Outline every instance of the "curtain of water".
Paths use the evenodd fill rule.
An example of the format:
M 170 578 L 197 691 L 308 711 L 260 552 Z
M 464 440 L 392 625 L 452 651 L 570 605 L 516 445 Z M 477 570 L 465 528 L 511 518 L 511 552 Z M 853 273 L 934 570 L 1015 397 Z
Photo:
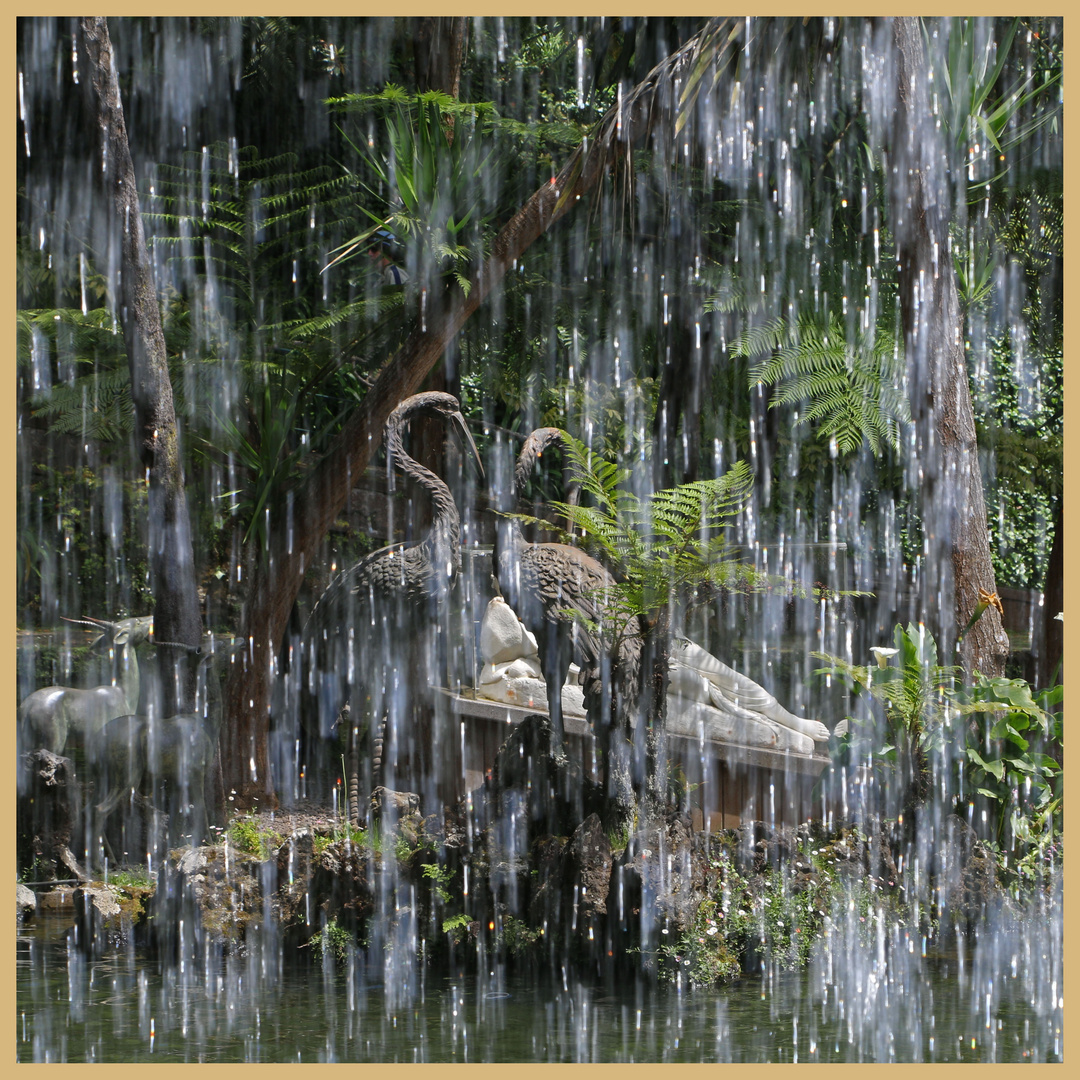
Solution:
M 920 502 L 932 456 L 903 423 L 897 449 L 844 451 L 800 422 L 804 401 L 773 409 L 771 388 L 749 383 L 748 333 L 805 319 L 842 336 L 850 352 L 901 339 L 889 221 L 891 180 L 874 170 L 892 135 L 897 79 L 891 26 L 886 20 L 747 20 L 737 60 L 703 85 L 678 136 L 661 123 L 634 156 L 627 150 L 605 186 L 518 259 L 507 280 L 447 351 L 444 368 L 483 447 L 485 479 L 481 484 L 460 455 L 447 479 L 461 512 L 461 541 L 467 551 L 490 544 L 494 529 L 479 496 L 506 507 L 521 436 L 553 422 L 627 466 L 635 494 L 715 475 L 746 459 L 756 476 L 751 502 L 732 527 L 732 544 L 749 565 L 808 592 L 802 599 L 784 585 L 676 614 L 673 626 L 763 685 L 796 713 L 835 722 L 856 707 L 841 685 L 814 678 L 816 650 L 864 664 L 871 645 L 890 645 L 893 624 L 951 617 L 949 493 Z M 407 319 L 427 317 L 423 296 L 404 312 L 381 306 L 385 293 L 353 263 L 325 271 L 336 249 L 358 230 L 356 205 L 317 190 L 357 165 L 356 144 L 386 136 L 372 115 L 340 120 L 322 104 L 327 96 L 381 89 L 408 65 L 391 20 L 323 20 L 322 37 L 241 27 L 240 20 L 118 19 L 110 22 L 131 143 L 171 345 L 189 492 L 198 504 L 197 545 L 207 626 L 235 630 L 259 518 L 246 538 L 230 514 L 251 497 L 253 450 L 237 434 L 257 432 L 267 448 L 282 417 L 281 455 L 309 447 L 400 340 Z M 106 313 L 89 347 L 60 315 L 53 340 L 35 325 L 19 388 L 20 404 L 78 382 L 81 417 L 58 439 L 20 410 L 18 471 L 23 492 L 43 465 L 61 475 L 56 496 L 19 499 L 19 531 L 40 545 L 26 554 L 35 583 L 20 594 L 20 629 L 50 631 L 63 615 L 144 614 L 151 604 L 138 544 L 146 529 L 134 454 L 115 393 L 116 329 L 108 314 L 119 261 L 118 238 L 104 234 L 79 114 L 70 22 L 29 18 L 19 24 L 21 244 L 49 273 L 30 306 Z M 407 650 L 394 625 L 335 665 L 298 631 L 331 574 L 359 558 L 356 543 L 332 536 L 302 595 L 277 670 L 270 757 L 282 799 L 330 798 L 341 748 L 309 733 L 329 734 L 344 696 L 377 671 L 372 713 L 388 712 L 386 787 L 409 760 L 464 758 L 460 723 L 438 703 L 425 747 L 410 735 L 411 695 L 420 684 L 467 685 L 476 678 L 476 628 L 488 596 L 488 563 L 474 551 L 465 561 L 456 607 L 444 604 L 425 641 Z M 838 912 L 813 976 L 838 1001 L 859 1057 L 905 1058 L 888 1033 L 902 1027 L 918 1044 L 929 1005 L 918 994 L 921 926 L 878 926 L 872 942 L 850 912 Z M 476 20 L 460 95 L 528 124 L 553 105 L 540 60 L 522 61 L 538 40 L 535 20 Z M 423 938 L 415 897 L 388 865 L 379 878 L 370 946 L 394 1010 L 421 993 Z M 1041 945 L 1010 926 L 980 937 L 973 955 L 975 992 L 989 994 L 1001 966 L 1021 968 L 1039 1014 L 1057 1008 L 1046 985 L 1060 986 L 1052 921 Z M 971 363 L 981 383 L 992 338 L 1006 330 L 1016 339 L 1015 376 L 1025 398 L 1040 398 L 1040 374 L 1024 349 L 1026 285 L 1015 265 L 999 260 L 995 301 L 971 316 Z M 941 777 L 956 766 L 949 746 L 934 761 L 939 780 L 898 871 L 909 898 L 936 911 L 927 876 L 952 798 Z M 503 133 L 492 138 L 519 166 L 510 181 L 486 170 L 474 181 L 483 202 L 506 213 L 562 165 L 526 154 Z M 19 696 L 50 682 L 108 682 L 106 669 L 74 670 L 72 630 L 63 631 L 54 654 L 20 648 Z M 984 153 L 967 171 L 942 171 L 932 195 L 954 209 L 956 235 L 982 240 L 986 218 L 966 197 L 967 184 L 998 167 Z M 426 527 L 419 501 L 399 498 L 381 519 L 354 501 L 345 511 L 375 545 L 419 536 Z M 697 27 L 664 20 L 636 29 L 638 79 Z M 854 786 L 846 811 L 865 822 L 897 811 L 904 793 L 889 781 Z M 567 20 L 558 28 L 573 44 L 574 104 L 590 90 L 586 49 L 603 38 L 591 20 Z M 244 971 L 251 987 L 269 986 L 282 965 L 269 911 Z M 361 375 L 322 382 L 293 414 L 286 408 L 321 361 L 344 352 Z M 289 323 L 366 303 L 364 313 L 335 316 L 317 341 L 296 341 Z M 188 911 L 178 922 L 178 955 L 194 961 L 206 944 Z M 524 824 L 513 814 L 500 824 L 500 847 L 523 856 Z M 1060 168 L 1060 141 L 1044 140 L 1028 151 L 1042 168 Z M 88 495 L 64 502 L 64 487 L 84 468 L 95 476 Z M 311 201 L 306 220 L 274 218 L 300 192 Z M 927 42 L 932 61 L 948 54 L 948 21 Z M 419 787 L 425 806 L 440 798 L 437 769 Z M 951 146 L 939 116 L 918 137 Z M 533 490 L 559 496 L 561 479 L 548 475 Z M 516 877 L 507 876 L 503 901 L 516 911 Z M 604 105 L 631 89 L 626 80 L 608 87 Z M 381 477 L 390 490 L 403 483 L 390 462 Z M 412 254 L 406 268 L 417 282 L 428 270 Z M 580 1022 L 580 1056 L 589 1057 L 589 1028 Z M 918 395 L 918 368 L 900 388 Z M 1007 165 L 1035 169 L 1011 150 Z

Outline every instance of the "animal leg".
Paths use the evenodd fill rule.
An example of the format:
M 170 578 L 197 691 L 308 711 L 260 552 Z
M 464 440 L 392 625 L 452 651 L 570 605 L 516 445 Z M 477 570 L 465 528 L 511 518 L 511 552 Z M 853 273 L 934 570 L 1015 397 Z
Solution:
M 565 737 L 562 702 L 562 690 L 569 672 L 572 650 L 572 628 L 562 622 L 550 627 L 545 635 L 545 659 L 544 668 L 549 714 L 552 731 L 552 756 L 558 756 L 565 753 Z

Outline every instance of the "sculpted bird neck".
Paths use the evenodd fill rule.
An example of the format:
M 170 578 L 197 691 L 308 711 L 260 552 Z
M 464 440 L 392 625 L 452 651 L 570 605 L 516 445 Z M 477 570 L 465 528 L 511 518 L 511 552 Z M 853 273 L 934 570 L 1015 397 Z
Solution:
M 387 453 L 400 470 L 429 494 L 433 508 L 431 528 L 423 543 L 437 551 L 440 563 L 444 557 L 450 561 L 455 572 L 460 570 L 460 525 L 458 511 L 449 487 L 439 476 L 409 455 L 404 448 L 403 431 L 412 414 L 421 411 L 422 405 L 412 409 L 402 410 L 397 418 L 388 423 L 385 437 Z

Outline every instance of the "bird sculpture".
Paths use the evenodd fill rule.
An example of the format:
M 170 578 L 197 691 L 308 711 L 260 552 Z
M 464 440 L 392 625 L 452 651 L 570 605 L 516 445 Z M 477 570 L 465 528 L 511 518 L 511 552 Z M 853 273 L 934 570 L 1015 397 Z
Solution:
M 322 700 L 349 716 L 349 813 L 352 820 L 358 819 L 358 740 L 361 717 L 351 715 L 369 700 L 373 774 L 377 776 L 382 762 L 384 719 L 406 716 L 419 669 L 429 665 L 430 657 L 416 654 L 461 569 L 459 512 L 449 487 L 442 479 L 404 451 L 403 434 L 413 418 L 423 414 L 450 421 L 471 452 L 482 477 L 484 468 L 455 396 L 435 391 L 410 396 L 393 410 L 385 426 L 384 439 L 389 461 L 427 492 L 432 506 L 431 526 L 421 541 L 395 543 L 371 553 L 332 580 L 312 611 L 304 631 L 305 652 L 310 650 Z
M 562 690 L 571 663 L 575 658 L 581 667 L 587 701 L 595 693 L 604 646 L 595 629 L 602 625 L 607 598 L 611 597 L 617 584 L 609 570 L 590 554 L 564 543 L 532 543 L 525 539 L 519 521 L 511 517 L 500 533 L 497 582 L 500 591 L 526 627 L 537 639 L 539 659 L 544 675 L 551 727 L 553 752 L 562 752 L 565 735 L 562 714 Z M 547 427 L 534 430 L 527 438 L 519 454 L 514 473 L 514 495 L 519 500 L 534 468 L 547 447 L 561 444 L 561 432 L 556 428 Z M 631 634 L 619 646 L 620 659 L 631 665 L 636 655 Z

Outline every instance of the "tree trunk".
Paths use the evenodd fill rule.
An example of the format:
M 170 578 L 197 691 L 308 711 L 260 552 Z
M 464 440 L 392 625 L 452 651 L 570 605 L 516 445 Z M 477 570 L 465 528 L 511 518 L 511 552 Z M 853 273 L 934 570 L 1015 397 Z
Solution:
M 892 26 L 897 50 L 898 98 L 891 149 L 890 209 L 899 270 L 899 290 L 905 349 L 910 373 L 917 442 L 915 462 L 921 476 L 921 515 L 928 548 L 920 574 L 921 617 L 934 628 L 945 659 L 952 655 L 959 631 L 966 625 L 978 601 L 978 589 L 995 592 L 980 468 L 964 347 L 963 328 L 948 233 L 951 184 L 945 150 L 928 105 L 928 72 L 917 18 L 897 18 Z M 965 669 L 990 676 L 1003 674 L 1009 646 L 997 610 L 991 605 L 962 641 L 960 652 Z
M 226 692 L 227 727 L 223 732 L 224 784 L 237 791 L 236 804 L 244 809 L 257 800 L 264 808 L 277 804 L 269 769 L 269 709 L 278 648 L 309 563 L 379 445 L 386 420 L 398 402 L 417 391 L 458 330 L 497 285 L 524 251 L 595 186 L 612 161 L 625 156 L 630 146 L 651 131 L 662 114 L 671 117 L 677 107 L 677 78 L 692 62 L 699 39 L 693 39 L 657 67 L 599 123 L 596 133 L 575 150 L 557 177 L 537 190 L 500 231 L 488 259 L 473 277 L 468 297 L 452 285 L 423 328 L 414 331 L 384 367 L 322 460 L 293 492 L 273 508 L 268 548 L 260 553 L 251 575 L 248 598 L 243 609 L 241 634 L 248 642 L 242 663 L 236 664 Z
M 149 563 L 154 597 L 154 637 L 159 649 L 173 654 L 175 677 L 159 688 L 163 716 L 194 711 L 197 672 L 185 649 L 171 649 L 162 643 L 178 643 L 194 650 L 201 642 L 201 622 L 195 578 L 192 541 L 170 377 L 151 262 L 148 255 L 113 54 L 106 18 L 94 17 L 79 19 L 78 47 L 88 109 L 96 132 L 96 160 L 104 162 L 104 168 L 94 170 L 102 181 L 116 232 L 121 242 L 119 312 L 129 364 L 139 456 L 149 480 Z
M 1041 632 L 1041 639 L 1038 644 L 1038 657 L 1036 683 L 1038 687 L 1049 687 L 1056 674 L 1058 683 L 1064 680 L 1060 669 L 1063 653 L 1063 624 L 1056 616 L 1063 611 L 1064 602 L 1063 581 L 1063 496 L 1059 499 L 1054 525 L 1054 533 L 1044 587 L 1041 624 L 1037 623 Z
M 416 87 L 419 94 L 436 89 L 455 99 L 459 96 L 461 70 L 468 38 L 469 22 L 468 17 L 421 17 L 414 20 L 414 64 Z M 443 477 L 450 475 L 444 423 L 432 417 L 420 416 L 413 425 L 413 456 L 428 469 Z M 450 372 L 446 364 L 435 366 L 423 387 L 424 391 L 444 391 L 460 398 L 460 382 L 456 370 Z M 415 522 L 418 529 L 424 529 L 430 522 L 431 508 L 426 500 L 417 505 Z M 447 118 L 446 137 L 451 141 L 454 135 L 453 115 Z
M 469 22 L 468 17 L 420 17 L 413 20 L 414 60 L 417 88 L 422 93 L 431 90 L 440 90 L 455 98 L 459 96 L 460 76 L 468 36 Z

